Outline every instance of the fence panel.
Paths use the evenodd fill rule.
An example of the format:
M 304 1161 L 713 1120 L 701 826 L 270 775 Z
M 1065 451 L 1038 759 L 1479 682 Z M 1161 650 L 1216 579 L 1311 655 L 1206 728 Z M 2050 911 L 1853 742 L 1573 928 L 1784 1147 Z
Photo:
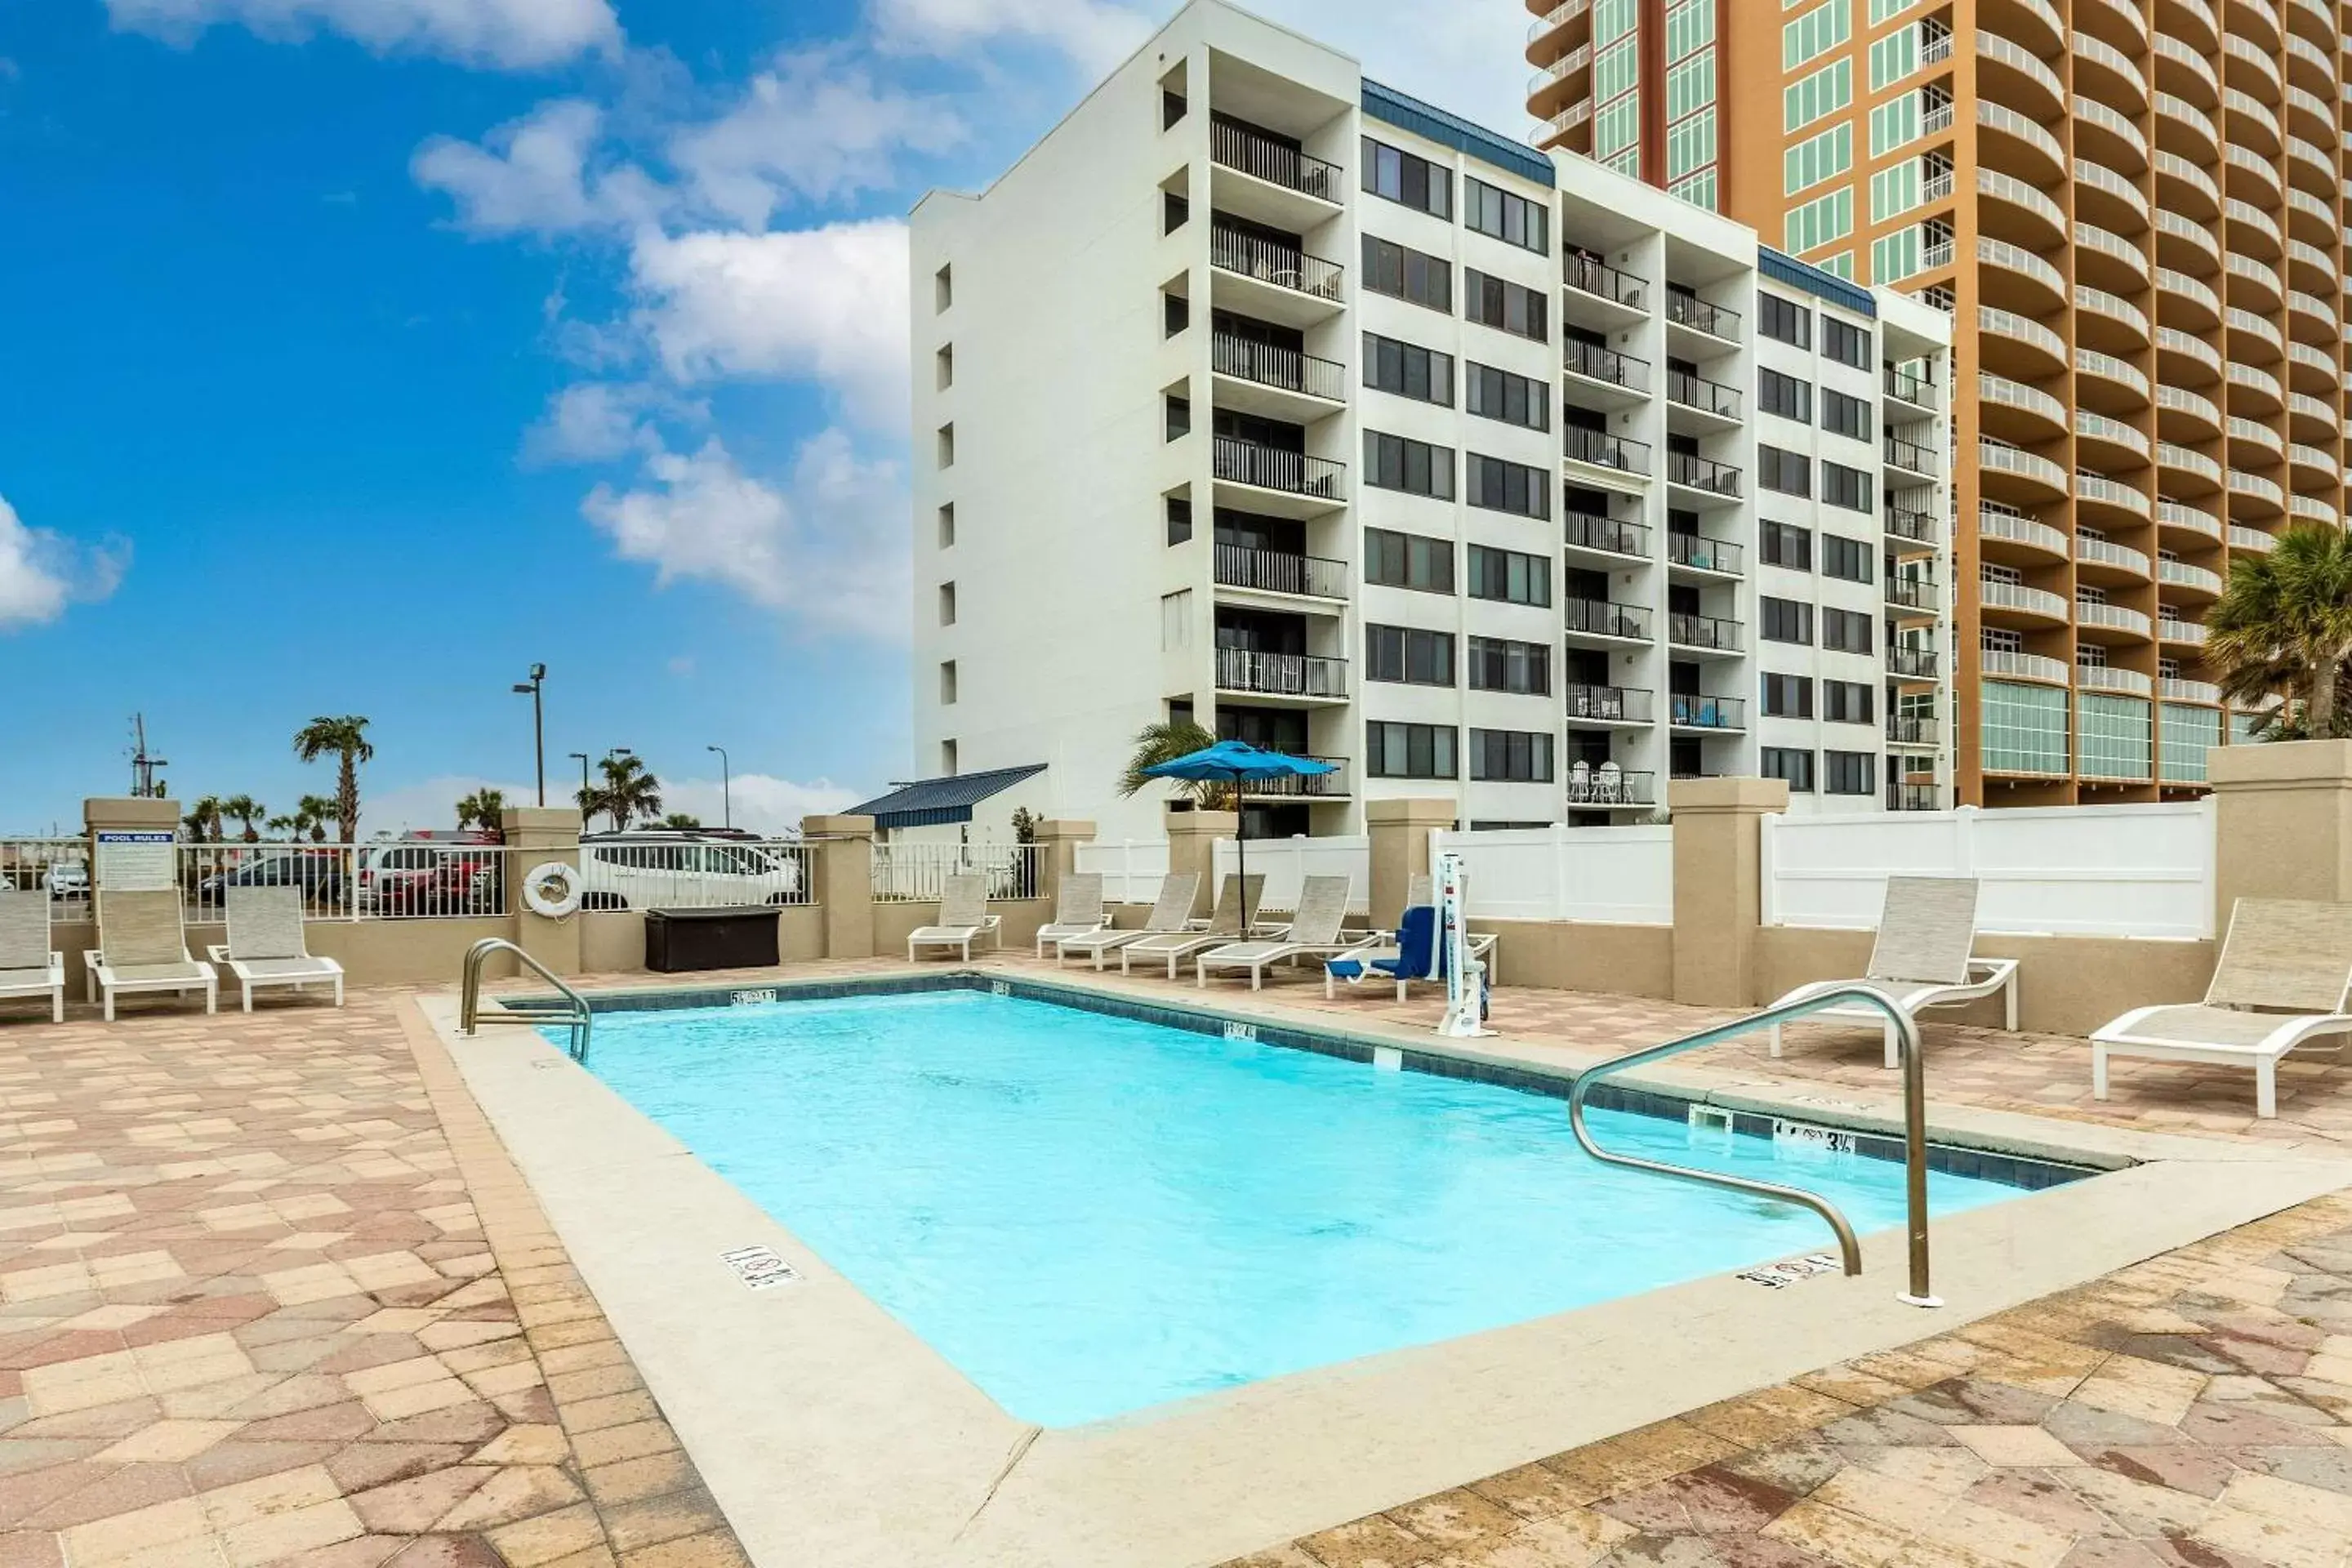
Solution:
M 1433 834 L 1432 854 L 1448 850 L 1462 855 L 1468 879 L 1468 912 L 1471 918 L 1671 925 L 1674 920 L 1672 827 L 1665 826 L 1571 827 L 1556 826 Z
M 81 837 L 0 837 L 0 890 L 47 893 L 51 901 L 51 919 L 60 921 L 88 920 L 89 911 L 89 874 L 88 840 Z
M 987 877 L 987 896 L 992 900 L 1025 899 L 1041 896 L 1039 846 L 1032 844 L 965 844 L 913 842 L 875 844 L 872 858 L 872 890 L 877 902 L 937 901 L 942 898 L 949 876 L 977 871 Z
M 1311 875 L 1349 877 L 1350 913 L 1370 913 L 1370 837 L 1358 835 L 1252 840 L 1246 846 L 1245 862 L 1250 875 L 1266 877 L 1258 905 L 1263 910 L 1295 911 L 1305 877 Z M 1214 847 L 1214 863 L 1220 886 L 1243 858 L 1233 840 L 1219 840 Z
M 357 846 L 278 841 L 184 844 L 178 847 L 178 880 L 187 920 L 215 922 L 224 920 L 227 890 L 238 887 L 293 887 L 301 894 L 306 919 L 314 921 L 443 919 L 506 916 L 519 872 L 540 858 L 505 846 L 394 840 Z
M 1876 926 L 1887 877 L 1895 875 L 1973 876 L 1980 881 L 1978 926 L 1986 931 L 2194 939 L 2213 935 L 2214 827 L 2210 801 L 2148 805 L 1906 813 L 1763 818 L 1762 920 L 1766 924 L 1856 929 Z
M 1169 868 L 1169 845 L 1164 841 L 1086 842 L 1076 846 L 1076 870 L 1103 875 L 1106 903 L 1149 905 L 1156 902 Z
M 678 842 L 587 842 L 581 849 L 584 909 L 654 909 L 806 905 L 814 902 L 810 846 L 801 841 L 701 840 Z

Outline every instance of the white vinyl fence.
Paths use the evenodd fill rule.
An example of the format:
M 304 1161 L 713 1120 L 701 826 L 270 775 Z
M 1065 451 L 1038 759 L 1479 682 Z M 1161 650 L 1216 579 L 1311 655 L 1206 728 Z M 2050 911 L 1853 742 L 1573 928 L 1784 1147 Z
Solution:
M 227 889 L 241 887 L 292 887 L 300 893 L 307 920 L 419 919 L 505 916 L 519 872 L 545 857 L 502 846 L 395 840 L 358 846 L 281 841 L 180 844 L 176 848 L 178 885 L 189 921 L 217 921 L 224 920 Z
M 1104 895 L 1107 904 L 1155 904 L 1169 867 L 1169 846 L 1165 840 L 1152 841 L 1083 842 L 1076 846 L 1076 870 L 1101 874 L 1104 879 Z
M 89 919 L 89 847 L 86 837 L 0 837 L 0 891 L 48 894 L 54 921 L 79 921 Z
M 1370 906 L 1370 841 L 1368 836 L 1290 837 L 1290 838 L 1247 841 L 1245 858 L 1248 875 L 1265 877 L 1258 906 L 1266 910 L 1287 911 L 1296 910 L 1305 876 L 1348 876 L 1350 883 L 1349 908 L 1352 913 L 1368 913 Z M 1234 871 L 1241 858 L 1234 840 L 1219 840 L 1214 847 L 1214 866 L 1219 885 Z
M 1670 926 L 1674 920 L 1672 828 L 1665 826 L 1552 827 L 1440 833 L 1432 836 L 1431 853 L 1455 852 L 1463 856 L 1467 879 L 1467 912 L 1473 919 L 1578 921 Z
M 949 876 L 968 872 L 980 872 L 987 878 L 987 897 L 992 900 L 1026 899 L 1041 896 L 1039 847 L 1034 844 L 898 842 L 876 844 L 872 849 L 872 894 L 877 902 L 937 901 L 942 898 Z
M 2214 935 L 2214 818 L 2210 800 L 2175 804 L 1876 814 L 1762 818 L 1761 918 L 1763 924 L 1872 930 L 1878 922 L 1886 879 L 1894 875 L 1963 876 L 1980 880 L 1978 928 L 1985 931 L 2194 939 Z

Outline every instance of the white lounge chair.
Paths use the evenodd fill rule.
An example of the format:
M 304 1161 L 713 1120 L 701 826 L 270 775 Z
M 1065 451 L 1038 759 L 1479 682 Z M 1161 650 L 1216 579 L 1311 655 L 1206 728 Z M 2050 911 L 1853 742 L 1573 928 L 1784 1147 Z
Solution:
M 46 890 L 0 891 L 0 998 L 47 996 L 54 1022 L 63 1022 L 65 981 L 64 954 L 50 948 L 50 897 Z
M 1309 876 L 1303 880 L 1298 904 L 1287 931 L 1278 940 L 1234 942 L 1202 953 L 1196 960 L 1196 984 L 1205 988 L 1213 971 L 1247 969 L 1252 990 L 1261 989 L 1265 969 L 1273 963 L 1309 957 L 1328 959 L 1374 946 L 1380 939 L 1370 931 L 1345 932 L 1350 879 L 1344 876 Z
M 209 965 L 194 961 L 187 950 L 179 893 L 174 889 L 108 893 L 102 888 L 96 898 L 100 947 L 85 951 L 88 1000 L 99 1001 L 102 994 L 106 1021 L 114 1020 L 117 995 L 150 992 L 204 992 L 206 1013 L 217 1011 L 217 974 Z
M 299 992 L 309 985 L 331 985 L 337 1007 L 344 1003 L 344 970 L 335 959 L 308 954 L 304 933 L 302 893 L 295 886 L 228 887 L 225 897 L 227 942 L 208 946 L 207 956 L 213 964 L 224 967 L 239 984 L 244 1012 L 252 1012 L 255 988 L 284 985 Z
M 2346 995 L 2352 984 L 2352 903 L 2241 899 L 2235 903 L 2221 954 L 2204 999 L 2200 1004 L 2148 1005 L 2126 1013 L 2091 1035 L 2095 1099 L 2108 1100 L 2110 1055 L 2252 1067 L 2256 1075 L 2258 1117 L 2276 1117 L 2276 1064 L 2312 1037 L 2352 1030 Z
M 1131 973 L 1134 958 L 1140 956 L 1157 963 L 1164 961 L 1169 980 L 1177 980 L 1181 963 L 1200 952 L 1239 941 L 1255 928 L 1257 909 L 1265 880 L 1264 874 L 1252 874 L 1244 880 L 1228 876 L 1219 889 L 1218 900 L 1206 928 L 1151 934 L 1119 948 L 1122 973 Z
M 957 948 L 963 961 L 970 962 L 974 942 L 984 937 L 996 939 L 1002 918 L 986 910 L 986 879 L 982 873 L 959 873 L 946 877 L 939 924 L 917 929 L 908 936 L 908 961 L 913 962 L 922 947 Z
M 1057 889 L 1054 920 L 1040 927 L 1036 934 L 1035 952 L 1037 958 L 1045 957 L 1048 944 L 1070 937 L 1085 935 L 1106 927 L 1107 921 L 1104 901 L 1104 879 L 1100 873 L 1071 873 L 1064 875 Z
M 1979 882 L 1971 878 L 1889 877 L 1872 958 L 1860 983 L 1879 986 L 1914 1019 L 1925 1008 L 1958 1005 L 1997 994 L 2004 998 L 2006 1028 L 2017 1029 L 2016 960 L 1975 958 L 1972 953 Z M 1871 1021 L 1883 1025 L 1886 1068 L 1899 1067 L 1899 1036 L 1895 1026 L 1874 1008 L 1848 1005 L 1826 1009 L 1813 1017 Z M 1776 1001 L 1777 1007 L 1857 983 L 1851 980 L 1829 980 L 1797 987 Z M 1770 1056 L 1781 1056 L 1782 1030 L 1777 1024 L 1770 1028 Z
M 1194 930 L 1207 922 L 1195 922 L 1190 914 L 1199 890 L 1200 872 L 1166 874 L 1151 913 L 1141 929 L 1120 931 L 1107 926 L 1077 935 L 1061 938 L 1056 942 L 1055 960 L 1058 967 L 1064 958 L 1075 954 L 1091 956 L 1094 969 L 1101 971 L 1108 953 L 1150 936 L 1178 933 Z

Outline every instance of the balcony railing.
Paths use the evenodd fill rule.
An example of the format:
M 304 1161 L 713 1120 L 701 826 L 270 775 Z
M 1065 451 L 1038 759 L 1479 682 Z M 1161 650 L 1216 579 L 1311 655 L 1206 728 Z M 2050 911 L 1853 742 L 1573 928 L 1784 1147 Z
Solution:
M 1221 374 L 1331 401 L 1344 401 L 1346 395 L 1346 368 L 1339 363 L 1287 348 L 1263 343 L 1223 332 L 1212 334 L 1212 370 Z
M 1212 447 L 1215 479 L 1336 501 L 1341 500 L 1346 467 L 1340 462 L 1271 447 L 1229 437 L 1216 437 Z
M 1654 805 L 1654 774 L 1650 772 L 1615 772 L 1603 769 L 1586 769 L 1580 763 L 1570 769 L 1565 791 L 1567 804 L 1571 806 Z
M 1689 647 L 1737 651 L 1743 647 L 1743 625 L 1737 621 L 1687 613 L 1674 613 L 1669 615 L 1669 639 L 1674 645 Z
M 1579 720 L 1609 722 L 1643 723 L 1651 722 L 1653 692 L 1649 689 L 1573 683 L 1564 687 L 1566 717 L 1571 721 Z
M 1888 434 L 1884 438 L 1885 458 L 1886 462 L 1915 472 L 1934 475 L 1937 471 L 1934 451 L 1927 446 Z
M 1346 758 L 1309 756 L 1309 760 L 1330 763 L 1335 771 L 1326 773 L 1305 775 L 1296 774 L 1245 782 L 1242 786 L 1244 795 L 1255 796 L 1324 797 L 1346 796 L 1349 792 L 1344 772 Z
M 1741 470 L 1735 466 L 1685 452 L 1669 451 L 1667 478 L 1672 482 L 1725 497 L 1737 498 L 1740 493 Z
M 2219 684 L 2202 680 L 2168 676 L 2159 678 L 2158 684 L 2158 694 L 2162 699 L 2207 705 L 2219 705 L 2222 700 Z
M 1646 606 L 1622 605 L 1605 601 L 1570 597 L 1564 600 L 1564 628 L 1570 632 L 1646 641 L 1651 638 L 1649 610 Z
M 1671 562 L 1696 569 L 1729 574 L 1741 574 L 1744 571 L 1744 549 L 1740 545 L 1686 532 L 1670 531 L 1668 535 L 1668 557 Z
M 1570 250 L 1565 255 L 1565 281 L 1567 286 L 1635 310 L 1643 309 L 1643 279 L 1583 253 Z
M 2068 679 L 2068 666 L 2061 659 L 2010 649 L 1986 647 L 1979 650 L 1979 665 L 1982 675 L 2017 677 L 2056 684 L 2065 684 Z
M 1937 784 L 1889 779 L 1885 785 L 1886 808 L 1891 811 L 1931 811 L 1939 809 L 1941 788 Z
M 1216 650 L 1218 689 L 1226 690 L 1281 696 L 1344 700 L 1348 694 L 1346 660 L 1340 658 L 1267 652 L 1241 648 L 1221 647 Z
M 1265 592 L 1345 600 L 1349 594 L 1347 564 L 1340 561 L 1218 542 L 1213 551 L 1215 582 L 1223 585 Z
M 1885 721 L 1886 738 L 1890 743 L 1910 746 L 1926 746 L 1940 744 L 1940 720 L 1933 715 L 1906 715 L 1890 714 Z
M 1255 130 L 1224 121 L 1213 121 L 1211 156 L 1215 163 L 1335 205 L 1343 201 L 1345 195 L 1344 171 L 1339 165 L 1316 158 Z
M 1643 359 L 1571 338 L 1563 343 L 1563 364 L 1569 372 L 1636 391 L 1647 391 L 1649 363 Z
M 1336 302 L 1341 298 L 1344 269 L 1341 265 L 1286 245 L 1222 226 L 1214 226 L 1211 237 L 1211 261 L 1215 268 L 1265 283 Z
M 1884 389 L 1885 395 L 1919 406 L 1932 406 L 1933 382 L 1927 377 L 1888 365 L 1884 368 Z
M 1694 728 L 1735 731 L 1746 729 L 1745 700 L 1740 698 L 1673 692 L 1670 696 L 1670 722 L 1675 725 Z
M 1937 679 L 1938 672 L 1938 657 L 1933 649 L 1912 648 L 1896 646 L 1887 647 L 1886 663 L 1889 673 L 1899 678 L 1927 679 Z
M 1670 370 L 1667 376 L 1667 396 L 1674 403 L 1727 418 L 1737 419 L 1740 416 L 1740 395 L 1736 388 L 1685 372 Z
M 1932 544 L 1937 540 L 1933 515 L 1927 512 L 1889 505 L 1885 510 L 1885 532 L 1900 538 Z
M 1568 458 L 1644 476 L 1651 472 L 1651 449 L 1647 443 L 1578 426 L 1564 427 L 1564 451 Z
M 1647 526 L 1574 510 L 1565 513 L 1564 542 L 1568 545 L 1623 555 L 1647 558 Z
M 1930 579 L 1901 575 L 1885 577 L 1885 599 L 1889 605 L 1932 613 L 1941 607 L 1937 584 Z
M 1666 314 L 1669 321 L 1727 341 L 1736 341 L 1738 334 L 1739 313 L 1727 307 L 1712 303 L 1678 290 L 1669 289 L 1666 295 Z

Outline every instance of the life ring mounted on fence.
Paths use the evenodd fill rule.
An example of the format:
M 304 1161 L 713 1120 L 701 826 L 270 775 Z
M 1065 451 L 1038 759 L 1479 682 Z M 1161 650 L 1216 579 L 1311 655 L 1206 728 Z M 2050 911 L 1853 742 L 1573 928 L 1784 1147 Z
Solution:
M 550 861 L 532 868 L 523 879 L 522 890 L 525 903 L 531 911 L 542 917 L 554 920 L 566 919 L 580 910 L 583 888 L 579 871 L 568 863 Z

